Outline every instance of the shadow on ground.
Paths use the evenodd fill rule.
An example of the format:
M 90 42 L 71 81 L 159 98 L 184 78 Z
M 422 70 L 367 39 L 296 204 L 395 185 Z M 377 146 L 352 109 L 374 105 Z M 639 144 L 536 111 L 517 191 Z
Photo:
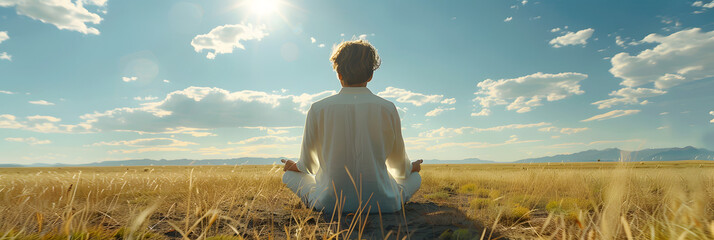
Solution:
M 405 211 L 394 213 L 381 215 L 373 214 L 369 216 L 362 235 L 362 239 L 382 239 L 386 236 L 390 239 L 402 239 L 408 235 L 407 239 L 480 239 L 485 229 L 483 225 L 467 217 L 463 212 L 456 208 L 445 206 L 441 206 L 434 203 L 426 203 L 410 202 L 404 206 Z M 484 239 L 494 238 L 502 239 L 494 233 L 492 234 L 489 229 L 485 233 Z M 352 216 L 343 213 L 343 219 L 352 219 Z M 349 220 L 343 224 L 349 225 Z M 356 234 L 351 235 L 357 238 Z

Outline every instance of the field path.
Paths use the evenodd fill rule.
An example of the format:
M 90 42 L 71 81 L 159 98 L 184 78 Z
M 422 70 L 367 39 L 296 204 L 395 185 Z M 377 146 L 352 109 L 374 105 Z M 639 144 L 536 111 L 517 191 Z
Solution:
M 400 212 L 389 214 L 382 214 L 380 219 L 379 215 L 370 215 L 367 222 L 363 235 L 365 239 L 383 239 L 391 231 L 389 239 L 402 239 L 405 235 L 410 235 L 409 239 L 438 239 L 440 235 L 448 231 L 453 232 L 458 230 L 463 234 L 467 234 L 480 237 L 484 229 L 483 225 L 469 218 L 461 210 L 451 207 L 445 206 L 441 206 L 431 202 L 411 202 L 405 205 L 405 212 Z M 483 239 L 487 239 L 489 232 L 486 232 L 486 237 Z M 348 216 L 342 216 L 346 219 L 352 217 Z

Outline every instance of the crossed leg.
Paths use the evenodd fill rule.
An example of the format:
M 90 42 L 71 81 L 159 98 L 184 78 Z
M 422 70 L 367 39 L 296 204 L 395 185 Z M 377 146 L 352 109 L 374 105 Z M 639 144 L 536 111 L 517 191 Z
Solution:
M 316 191 L 315 193 L 316 184 L 315 177 L 312 175 L 304 173 L 291 171 L 286 171 L 283 175 L 282 182 L 287 185 L 288 188 L 297 195 L 306 206 L 315 207 L 319 206 L 314 206 L 316 198 Z M 417 192 L 421 185 L 422 179 L 418 172 L 414 172 L 406 179 L 396 181 L 403 195 L 402 196 L 403 202 L 405 203 Z
M 299 197 L 306 206 L 311 206 L 314 200 L 314 192 L 316 185 L 315 177 L 312 175 L 304 173 L 291 171 L 286 171 L 283 175 L 282 182 L 287 185 L 287 187 Z
M 420 172 L 413 172 L 410 176 L 403 180 L 398 180 L 396 181 L 397 183 L 400 187 L 403 193 L 403 201 L 404 203 L 408 202 L 411 197 L 415 194 L 420 187 L 421 185 L 422 179 L 419 173 Z

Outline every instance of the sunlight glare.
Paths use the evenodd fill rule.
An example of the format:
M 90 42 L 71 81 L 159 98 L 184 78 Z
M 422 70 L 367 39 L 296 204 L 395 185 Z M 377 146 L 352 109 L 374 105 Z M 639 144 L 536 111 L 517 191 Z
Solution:
M 259 15 L 269 14 L 267 13 L 275 12 L 278 4 L 277 5 L 277 0 L 252 0 L 250 5 L 253 12 Z

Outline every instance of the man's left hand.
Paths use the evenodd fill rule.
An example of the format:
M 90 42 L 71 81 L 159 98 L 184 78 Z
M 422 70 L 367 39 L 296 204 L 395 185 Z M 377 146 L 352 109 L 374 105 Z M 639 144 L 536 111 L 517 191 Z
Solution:
M 293 161 L 291 160 L 281 159 L 281 162 L 285 164 L 283 170 L 285 171 L 289 171 L 300 172 L 298 168 L 297 169 L 297 164 Z

